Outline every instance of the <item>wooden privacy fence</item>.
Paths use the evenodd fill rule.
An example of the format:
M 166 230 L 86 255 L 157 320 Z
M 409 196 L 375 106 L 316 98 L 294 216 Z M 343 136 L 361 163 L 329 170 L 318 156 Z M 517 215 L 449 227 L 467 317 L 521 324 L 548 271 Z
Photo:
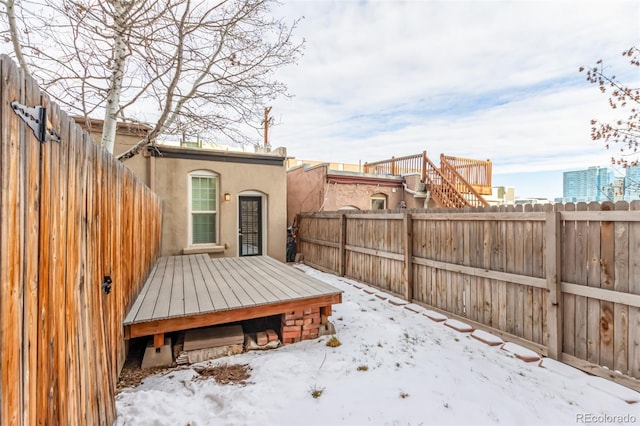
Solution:
M 114 395 L 116 383 L 125 358 L 122 321 L 132 300 L 137 294 L 158 252 L 161 221 L 160 200 L 151 191 L 83 131 L 42 93 L 31 78 L 26 78 L 8 57 L 0 56 L 0 67 L 0 352 L 1 364 L 0 421 L 1 425 L 42 425 L 113 424 L 116 418 Z M 25 106 L 46 106 L 48 126 L 59 134 L 60 140 L 38 141 L 32 130 L 15 112 L 11 105 L 14 101 Z M 110 292 L 103 290 L 105 276 L 112 280 Z
M 326 212 L 301 214 L 298 220 L 299 251 L 303 254 L 304 262 L 316 268 L 364 282 L 413 302 L 435 309 L 516 342 L 593 374 L 612 379 L 640 391 L 640 303 L 640 201 L 633 202 L 560 204 L 541 206 L 508 206 L 459 210 L 444 209 L 375 213 Z

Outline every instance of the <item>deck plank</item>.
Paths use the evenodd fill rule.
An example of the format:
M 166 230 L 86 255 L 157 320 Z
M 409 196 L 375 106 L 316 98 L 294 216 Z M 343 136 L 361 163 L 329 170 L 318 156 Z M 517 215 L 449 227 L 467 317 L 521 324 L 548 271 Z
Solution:
M 300 292 L 311 295 L 316 294 L 320 294 L 329 291 L 333 287 L 319 280 L 315 279 L 292 267 L 282 264 L 278 264 L 276 260 L 266 257 L 262 257 L 258 259 L 260 265 L 263 266 L 270 275 L 278 277 L 283 282 L 295 288 Z M 291 270 L 285 269 L 287 268 L 291 268 Z
M 165 279 L 167 273 L 167 269 L 171 258 L 164 258 L 164 269 L 162 274 L 158 274 L 156 279 L 152 281 L 148 292 L 144 295 L 142 303 L 139 310 L 136 315 L 134 322 L 137 322 L 152 319 L 156 303 L 162 283 Z
M 285 288 L 289 298 L 294 299 L 299 299 L 316 295 L 319 293 L 315 291 L 307 286 L 301 285 L 297 277 L 288 277 L 287 274 L 293 272 L 293 270 L 284 272 L 279 269 L 278 265 L 274 265 L 270 262 L 270 258 L 256 257 L 248 260 L 248 263 L 261 272 L 262 276 L 269 280 L 272 285 Z
M 259 293 L 266 301 L 268 303 L 285 300 L 287 299 L 286 295 L 279 292 L 275 289 L 263 284 L 264 278 L 260 273 L 249 268 L 249 263 L 238 261 L 238 258 L 228 258 L 228 262 L 225 262 L 227 266 L 228 270 L 232 270 L 236 272 L 236 280 L 245 282 L 253 288 L 253 291 Z
M 194 275 L 191 261 L 194 256 L 182 256 L 183 264 L 183 277 L 184 299 L 184 313 L 187 315 L 200 312 L 199 303 L 199 298 L 195 288 Z
M 226 263 L 229 263 L 222 259 L 211 259 L 210 263 L 218 272 L 244 306 L 251 306 L 266 303 L 266 301 L 260 293 L 256 292 L 254 288 L 243 280 L 236 278 L 240 275 L 241 271 L 235 270 Z
M 260 280 L 260 284 L 264 287 L 272 294 L 280 300 L 287 300 L 298 297 L 298 293 L 293 289 L 285 285 L 278 280 L 274 280 L 270 275 L 265 274 L 264 270 L 259 267 L 255 261 L 250 260 L 242 262 L 236 258 L 232 258 L 231 262 L 238 264 L 243 266 L 249 276 L 254 280 Z
M 181 276 L 182 265 L 178 258 L 173 257 L 168 260 L 166 272 L 161 285 L 152 315 L 152 318 L 168 317 L 169 311 L 171 296 L 174 280 Z
M 211 294 L 205 280 L 200 262 L 201 255 L 190 256 L 190 259 L 194 280 L 195 291 L 197 295 L 200 312 L 209 312 L 215 309 L 215 306 L 212 300 Z M 221 305 L 227 306 L 221 293 L 219 297 L 223 300 Z M 217 289 L 215 284 L 212 285 Z
M 225 280 L 224 280 L 215 267 L 213 263 L 211 263 L 209 258 L 206 258 L 201 265 L 203 268 L 203 273 L 207 282 L 207 286 L 211 289 L 213 283 L 223 297 L 226 305 L 224 308 L 215 308 L 218 309 L 230 309 L 242 307 L 243 303 L 237 296 Z M 212 299 L 216 305 L 216 300 L 212 298 Z M 212 280 L 208 282 L 208 278 Z
M 213 310 L 226 310 L 233 306 L 240 306 L 240 303 L 230 290 L 223 292 L 223 290 L 218 284 L 217 279 L 213 276 L 209 267 L 209 256 L 205 254 L 196 256 L 196 260 L 204 282 L 204 286 L 208 294 Z
M 126 325 L 134 322 L 140 309 L 143 304 L 149 290 L 154 284 L 154 280 L 161 280 L 166 266 L 167 258 L 161 258 L 155 264 L 147 280 L 140 293 L 133 303 L 123 322 Z
M 181 261 L 185 258 L 174 258 L 174 270 L 172 283 L 172 287 L 169 300 L 168 301 L 169 305 L 168 316 L 173 317 L 184 315 L 185 311 L 184 300 L 183 278 L 182 274 L 183 266 Z
M 315 304 L 341 300 L 342 291 L 291 267 L 266 256 L 253 256 L 233 258 L 211 258 L 205 254 L 197 255 L 171 256 L 159 258 L 148 279 L 124 321 L 124 326 L 131 327 L 137 324 L 148 323 L 135 329 L 150 332 L 154 330 L 170 328 L 191 319 L 197 322 L 199 318 L 219 318 L 252 317 L 261 313 L 290 306 L 302 306 L 306 303 Z

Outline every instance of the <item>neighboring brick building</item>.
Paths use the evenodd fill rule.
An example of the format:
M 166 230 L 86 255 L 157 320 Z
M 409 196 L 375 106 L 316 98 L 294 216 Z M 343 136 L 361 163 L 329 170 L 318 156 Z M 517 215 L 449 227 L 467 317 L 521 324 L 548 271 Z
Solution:
M 428 200 L 426 191 L 420 191 L 420 176 L 416 174 L 401 176 L 367 174 L 333 169 L 326 162 L 312 166 L 304 164 L 290 168 L 287 172 L 287 221 L 290 226 L 296 215 L 302 212 L 317 211 L 395 209 L 401 201 L 405 201 L 407 208 L 424 208 Z

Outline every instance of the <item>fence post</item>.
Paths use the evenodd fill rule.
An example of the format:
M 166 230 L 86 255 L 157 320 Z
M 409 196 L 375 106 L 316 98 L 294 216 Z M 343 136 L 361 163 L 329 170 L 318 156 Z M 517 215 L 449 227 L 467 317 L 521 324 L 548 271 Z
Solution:
M 547 301 L 547 322 L 548 344 L 548 356 L 553 359 L 560 360 L 562 356 L 563 329 L 562 318 L 561 268 L 562 239 L 560 213 L 561 212 L 550 210 L 546 211 L 545 232 L 545 242 L 546 278 L 548 294 Z
M 413 279 L 412 256 L 412 241 L 413 237 L 412 226 L 412 215 L 405 211 L 403 219 L 403 245 L 404 257 L 403 280 L 404 298 L 410 303 L 413 299 Z
M 346 242 L 346 226 L 347 222 L 346 215 L 343 211 L 340 216 L 340 239 L 339 256 L 338 275 L 344 278 L 346 267 L 345 263 L 346 261 L 346 252 L 345 248 Z

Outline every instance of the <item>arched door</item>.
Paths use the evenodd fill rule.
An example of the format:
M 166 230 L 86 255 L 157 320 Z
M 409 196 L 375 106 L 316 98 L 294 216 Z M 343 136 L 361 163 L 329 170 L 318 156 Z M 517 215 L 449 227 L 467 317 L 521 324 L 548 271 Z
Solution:
M 239 196 L 239 252 L 240 256 L 247 256 L 262 255 L 262 241 L 263 237 L 262 222 L 262 197 L 258 196 Z

